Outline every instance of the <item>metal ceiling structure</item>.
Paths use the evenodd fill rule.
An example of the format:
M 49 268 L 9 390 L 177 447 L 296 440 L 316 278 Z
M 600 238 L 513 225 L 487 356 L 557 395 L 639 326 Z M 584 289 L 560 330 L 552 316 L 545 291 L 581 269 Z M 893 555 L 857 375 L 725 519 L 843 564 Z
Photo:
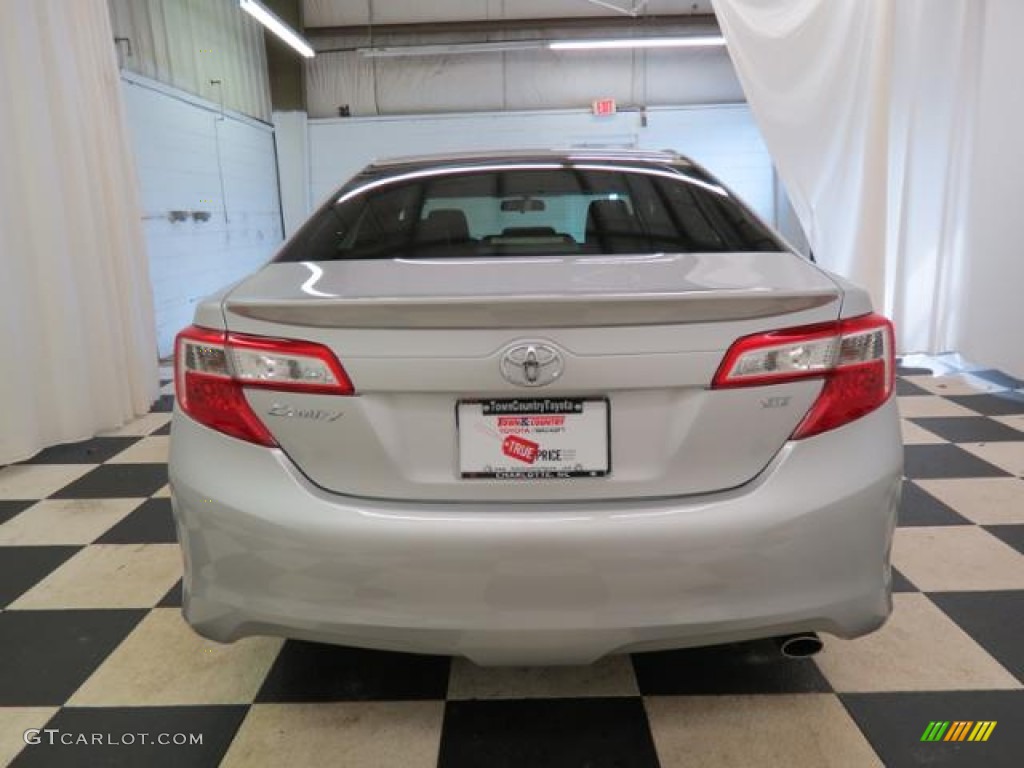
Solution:
M 622 7 L 613 3 L 602 0 L 586 0 L 591 4 L 618 12 L 631 17 L 638 17 L 651 0 L 638 0 L 627 7 Z
M 616 19 L 625 21 L 652 20 L 660 17 L 713 16 L 711 0 L 433 0 L 429 2 L 417 2 L 413 0 L 364 0 L 358 3 L 347 0 L 302 0 L 303 27 L 311 34 L 329 29 L 336 34 L 342 29 L 357 27 L 403 25 L 444 26 L 477 22 L 521 22 L 520 26 L 537 26 L 542 22 L 556 22 L 568 20 L 605 20 Z
M 398 0 L 266 0 L 294 8 L 297 24 L 318 54 L 301 65 L 302 105 L 312 117 L 551 109 L 589 106 L 596 95 L 615 99 L 625 107 L 720 103 L 733 103 L 743 98 L 725 48 L 650 50 L 655 44 L 628 47 L 632 50 L 562 53 L 558 46 L 645 38 L 721 38 L 710 0 Z

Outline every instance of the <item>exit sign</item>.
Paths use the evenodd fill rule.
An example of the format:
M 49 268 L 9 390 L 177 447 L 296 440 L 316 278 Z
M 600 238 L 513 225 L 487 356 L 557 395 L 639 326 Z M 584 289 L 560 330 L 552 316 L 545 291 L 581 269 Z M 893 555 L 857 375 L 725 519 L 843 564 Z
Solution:
M 610 98 L 606 98 L 593 101 L 592 106 L 592 111 L 595 116 L 605 116 L 614 115 L 616 112 L 616 103 L 614 99 Z

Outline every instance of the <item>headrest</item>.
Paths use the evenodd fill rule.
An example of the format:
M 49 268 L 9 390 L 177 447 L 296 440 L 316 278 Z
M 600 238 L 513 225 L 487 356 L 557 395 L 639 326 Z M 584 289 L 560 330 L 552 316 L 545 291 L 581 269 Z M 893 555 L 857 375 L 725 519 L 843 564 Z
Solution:
M 632 219 L 632 218 L 625 200 L 596 200 L 591 202 L 588 207 L 587 218 L 587 231 L 599 230 L 607 228 L 608 223 Z
M 463 211 L 458 209 L 435 209 L 429 213 L 427 217 L 420 225 L 421 238 L 429 240 L 441 240 L 446 239 L 451 242 L 468 241 L 470 237 L 467 219 Z

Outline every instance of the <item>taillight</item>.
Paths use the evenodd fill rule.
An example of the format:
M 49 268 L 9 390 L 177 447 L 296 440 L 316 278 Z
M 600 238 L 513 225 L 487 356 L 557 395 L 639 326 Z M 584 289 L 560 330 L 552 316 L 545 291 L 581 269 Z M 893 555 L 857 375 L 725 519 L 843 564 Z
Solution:
M 352 383 L 338 360 L 327 347 L 309 342 L 234 334 L 192 326 L 177 334 L 175 349 L 175 386 L 178 405 L 190 417 L 210 428 L 237 438 L 265 446 L 276 446 L 276 441 L 245 400 L 243 388 L 263 388 L 295 392 L 347 395 L 353 394 Z
M 893 331 L 890 321 L 880 315 L 870 314 L 846 320 L 763 333 L 741 338 L 729 349 L 712 382 L 715 389 L 766 385 L 810 378 L 823 378 L 825 383 L 817 399 L 793 434 L 792 439 L 802 439 L 836 428 L 863 416 L 884 404 L 893 392 L 895 371 Z

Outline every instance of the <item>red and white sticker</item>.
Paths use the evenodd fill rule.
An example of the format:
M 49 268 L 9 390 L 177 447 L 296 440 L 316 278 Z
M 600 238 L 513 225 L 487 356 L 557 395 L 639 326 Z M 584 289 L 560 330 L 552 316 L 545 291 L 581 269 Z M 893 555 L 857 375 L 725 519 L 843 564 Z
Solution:
M 502 451 L 504 455 L 529 465 L 531 465 L 536 461 L 538 452 L 540 447 L 537 443 L 511 434 L 502 441 Z

